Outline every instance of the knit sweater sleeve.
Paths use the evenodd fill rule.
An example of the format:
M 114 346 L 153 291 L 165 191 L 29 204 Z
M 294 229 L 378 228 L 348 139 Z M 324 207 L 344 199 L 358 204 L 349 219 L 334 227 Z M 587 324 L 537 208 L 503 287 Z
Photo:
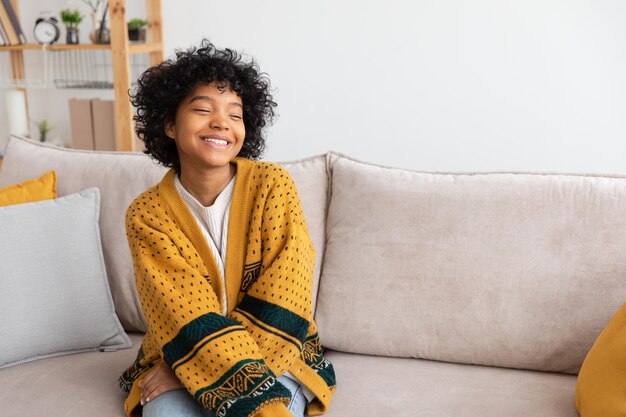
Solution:
M 290 416 L 285 405 L 289 403 L 291 393 L 276 380 L 275 376 L 266 364 L 258 346 L 244 326 L 235 319 L 222 316 L 218 300 L 193 249 L 185 243 L 185 237 L 174 228 L 166 213 L 159 211 L 151 200 L 157 197 L 147 194 L 137 200 L 128 210 L 126 220 L 127 235 L 134 263 L 137 290 L 149 329 L 164 361 L 168 364 L 188 391 L 203 407 L 219 417 L 240 416 L 263 416 L 266 409 L 272 409 L 275 416 Z M 155 209 L 149 210 L 150 204 Z
M 273 170 L 274 181 L 270 184 L 266 184 L 260 188 L 268 190 L 256 199 L 257 210 L 253 216 L 250 231 L 250 242 L 260 241 L 260 269 L 256 279 L 243 284 L 245 295 L 237 306 L 228 316 L 243 324 L 255 341 L 272 372 L 278 376 L 290 370 L 300 356 L 312 321 L 311 305 L 314 249 L 307 230 L 301 205 L 295 185 L 292 179 L 284 168 L 274 165 Z

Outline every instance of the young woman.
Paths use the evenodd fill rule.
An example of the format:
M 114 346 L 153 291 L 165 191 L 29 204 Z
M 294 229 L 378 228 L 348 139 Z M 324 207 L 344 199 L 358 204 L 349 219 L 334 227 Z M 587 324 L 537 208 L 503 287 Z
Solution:
M 336 384 L 333 367 L 323 356 L 311 309 L 314 254 L 295 185 L 286 170 L 276 164 L 256 161 L 264 149 L 263 128 L 273 119 L 275 106 L 266 77 L 254 62 L 245 62 L 239 54 L 229 49 L 219 50 L 206 40 L 198 48 L 177 52 L 176 57 L 148 70 L 139 78 L 139 86 L 132 100 L 137 109 L 136 130 L 149 155 L 170 169 L 160 183 L 138 196 L 127 210 L 126 229 L 135 269 L 137 291 L 149 327 L 135 362 L 120 378 L 120 384 L 129 394 L 125 404 L 127 415 L 162 416 L 277 417 L 286 416 L 318 415 L 326 411 Z

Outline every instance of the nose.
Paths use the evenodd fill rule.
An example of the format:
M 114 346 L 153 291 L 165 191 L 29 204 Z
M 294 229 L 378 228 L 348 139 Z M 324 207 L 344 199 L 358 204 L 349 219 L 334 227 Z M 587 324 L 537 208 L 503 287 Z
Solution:
M 225 116 L 219 113 L 215 113 L 209 122 L 211 128 L 221 130 L 226 130 L 228 129 L 228 125 L 227 120 Z

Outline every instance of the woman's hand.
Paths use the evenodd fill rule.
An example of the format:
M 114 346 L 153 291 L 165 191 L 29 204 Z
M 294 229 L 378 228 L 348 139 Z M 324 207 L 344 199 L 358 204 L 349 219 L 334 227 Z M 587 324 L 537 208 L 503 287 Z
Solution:
M 142 407 L 146 403 L 154 399 L 165 392 L 178 389 L 184 389 L 184 387 L 175 374 L 165 363 L 162 363 L 148 373 L 141 383 L 141 403 Z

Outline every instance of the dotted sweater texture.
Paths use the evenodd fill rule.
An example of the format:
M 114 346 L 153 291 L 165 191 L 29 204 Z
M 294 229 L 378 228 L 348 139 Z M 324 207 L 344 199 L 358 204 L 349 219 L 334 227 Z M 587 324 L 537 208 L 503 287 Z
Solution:
M 219 417 L 240 416 L 290 416 L 287 407 L 291 393 L 274 378 L 288 371 L 317 396 L 307 408 L 309 414 L 318 415 L 326 411 L 335 387 L 335 377 L 332 365 L 324 358 L 312 315 L 311 306 L 314 249 L 309 237 L 295 185 L 285 169 L 276 164 L 236 158 L 237 174 L 228 229 L 225 284 L 229 310 L 225 316 L 221 314 L 223 302 L 219 270 L 208 245 L 191 212 L 174 187 L 174 170 L 169 171 L 160 183 L 138 196 L 128 208 L 126 218 L 127 235 L 134 263 L 137 291 L 149 327 L 136 360 L 120 378 L 120 385 L 129 395 L 125 404 L 127 415 L 140 415 L 140 382 L 148 371 L 165 360 L 187 389 L 203 407 Z

